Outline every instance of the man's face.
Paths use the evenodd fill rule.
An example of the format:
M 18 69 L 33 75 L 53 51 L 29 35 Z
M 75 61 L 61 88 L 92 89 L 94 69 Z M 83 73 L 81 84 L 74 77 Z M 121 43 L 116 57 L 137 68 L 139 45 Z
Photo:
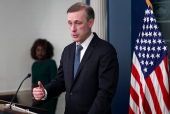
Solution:
M 86 14 L 85 10 L 79 10 L 81 11 L 73 12 L 69 12 L 67 18 L 68 16 L 68 21 L 70 32 L 71 30 L 71 35 L 73 39 L 73 41 L 79 43 L 77 44 L 81 44 L 90 36 L 91 32 L 91 28 L 94 22 L 94 21 L 95 20 L 91 19 L 87 22 L 86 16 L 87 18 L 87 12 Z

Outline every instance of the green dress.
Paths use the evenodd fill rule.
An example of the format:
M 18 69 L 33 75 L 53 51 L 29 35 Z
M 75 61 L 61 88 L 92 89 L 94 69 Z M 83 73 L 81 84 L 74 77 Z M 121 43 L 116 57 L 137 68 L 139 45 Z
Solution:
M 43 62 L 34 62 L 32 66 L 32 83 L 35 83 L 37 88 L 38 86 L 38 81 L 42 81 L 41 82 L 44 87 L 49 83 L 50 83 L 52 79 L 54 79 L 57 74 L 57 66 L 55 61 L 51 59 L 50 60 Z M 38 106 L 33 103 L 32 106 L 33 107 L 44 109 L 48 110 L 49 112 L 49 114 L 55 114 L 56 107 L 58 98 L 58 96 L 56 96 L 56 97 L 52 99 L 46 103 L 39 106 Z

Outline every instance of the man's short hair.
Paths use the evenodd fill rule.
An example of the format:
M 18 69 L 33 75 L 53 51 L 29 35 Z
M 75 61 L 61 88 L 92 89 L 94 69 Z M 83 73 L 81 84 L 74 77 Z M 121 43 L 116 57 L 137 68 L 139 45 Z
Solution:
M 87 15 L 87 18 L 86 16 L 88 22 L 90 19 L 94 19 L 95 16 L 94 11 L 92 7 L 86 4 L 81 2 L 78 2 L 74 4 L 67 10 L 67 14 L 70 12 L 74 12 L 79 11 L 84 9 L 86 11 Z

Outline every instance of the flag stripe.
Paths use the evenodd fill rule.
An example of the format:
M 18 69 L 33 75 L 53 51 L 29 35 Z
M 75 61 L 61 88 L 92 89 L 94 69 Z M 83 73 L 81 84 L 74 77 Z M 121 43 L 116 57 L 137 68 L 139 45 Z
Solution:
M 151 80 L 150 76 L 146 79 L 146 83 L 148 87 L 152 97 L 154 104 L 155 109 L 157 114 L 162 114 L 162 111 L 161 111 L 159 103 L 157 97 L 155 90 L 153 86 L 152 80 Z
M 140 86 L 140 93 L 142 101 L 142 106 L 144 110 L 145 113 L 146 112 L 150 112 L 148 113 L 152 114 L 152 112 L 148 102 L 143 91 L 142 84 L 140 81 L 140 76 L 136 68 L 132 62 L 132 73 L 135 79 L 136 79 Z M 141 111 L 144 112 L 142 110 L 139 111 Z M 134 55 L 135 55 L 135 54 L 134 53 Z M 145 105 L 144 106 L 144 104 L 145 104 Z
M 152 82 L 154 87 L 154 89 L 156 93 L 157 98 L 162 112 L 164 114 L 166 114 L 167 110 L 168 109 L 163 109 L 165 108 L 165 104 L 163 100 L 162 101 L 163 95 L 161 91 L 160 93 L 161 88 L 155 73 L 155 71 L 153 72 L 152 73 L 150 76 Z
M 168 74 L 167 74 L 164 62 L 163 60 L 159 66 L 161 70 L 163 77 L 163 83 L 165 88 L 167 92 L 168 95 L 169 93 L 169 87 L 165 85 L 168 85 L 169 81 L 168 80 Z M 165 57 L 164 59 L 166 59 Z
M 168 96 L 169 96 L 165 88 L 163 81 L 163 77 L 160 67 L 157 67 L 155 70 L 156 75 L 158 79 L 158 81 L 160 85 L 162 93 L 164 94 L 163 99 L 165 103 L 166 107 L 170 106 L 169 105 L 168 101 L 169 103 Z
M 139 97 L 135 90 L 134 90 L 132 86 L 130 86 L 130 92 L 131 90 L 130 94 L 132 98 L 135 102 L 138 107 L 139 107 Z
M 134 113 L 137 114 L 138 114 L 139 110 L 139 108 L 136 104 L 130 94 L 130 99 L 131 103 L 130 101 L 131 111 L 132 109 Z M 129 112 L 130 114 L 130 111 Z
M 145 112 L 149 113 L 147 114 L 155 114 L 153 113 L 152 112 L 152 111 L 149 104 L 147 99 L 146 98 L 145 96 L 142 102 L 142 104 L 144 108 Z
M 163 79 L 164 87 L 165 87 L 164 90 L 161 90 L 165 92 L 166 96 L 165 96 L 167 100 L 166 101 L 166 107 L 164 104 L 164 111 L 165 109 L 167 114 L 170 108 L 170 103 L 169 105 L 170 102 L 168 102 L 170 98 L 169 95 L 169 86 L 165 86 L 167 85 L 169 85 L 169 72 L 168 74 L 166 70 L 167 64 L 167 62 L 166 63 L 163 61 L 167 61 L 167 60 L 167 56 L 166 56 L 159 66 L 160 66 L 161 71 L 163 75 Z
M 169 101 L 168 99 L 169 103 L 169 105 L 168 109 L 170 113 L 170 92 L 169 94 L 170 90 L 170 82 L 169 77 L 168 64 L 168 60 L 167 62 L 168 58 L 167 55 L 164 60 L 164 64 L 165 66 L 166 72 L 168 75 L 167 79 L 168 78 L 167 82 L 168 80 L 169 86 L 169 92 L 168 90 L 169 96 Z
M 135 91 L 138 95 L 139 97 L 139 101 L 137 102 L 142 101 L 140 94 L 140 87 L 137 81 L 137 79 L 136 81 L 133 75 L 133 74 L 130 75 L 132 75 L 131 78 L 131 86 Z M 140 112 L 141 109 L 144 113 L 143 109 L 142 104 L 137 106 L 140 106 L 138 107 L 134 106 L 136 107 L 135 110 L 133 107 L 133 111 L 134 109 L 135 111 L 137 107 L 137 109 L 138 110 L 133 112 L 139 112 L 139 114 L 141 114 L 141 110 Z M 135 101 L 131 101 L 130 99 L 130 103 L 133 102 Z M 132 106 L 134 107 L 133 104 Z M 140 79 L 139 78 L 139 80 L 140 80 Z M 133 99 L 132 98 L 132 100 L 133 100 Z M 136 103 L 135 104 L 136 106 Z M 139 107 L 140 107 L 140 108 L 139 109 Z
M 149 90 L 145 81 L 143 74 L 141 70 L 140 64 L 137 58 L 135 52 L 133 55 L 132 69 L 132 73 L 135 78 L 136 77 L 138 77 L 138 81 L 137 82 L 139 83 L 140 87 L 140 92 L 141 100 L 139 104 L 140 104 L 140 110 L 142 114 L 145 112 L 149 113 L 150 114 L 156 114 L 155 107 L 154 109 L 154 104 Z M 133 73 L 134 71 L 135 73 L 134 75 Z M 136 64 L 133 64 L 134 63 Z
M 129 105 L 129 114 L 135 114 L 131 108 Z
M 163 61 L 164 61 L 164 65 L 166 70 L 166 72 L 168 75 L 168 79 L 169 81 L 169 76 L 168 65 L 168 61 L 166 60 L 168 60 L 167 56 L 166 56 Z M 168 93 L 169 93 L 169 92 L 168 91 Z
M 137 83 L 131 83 L 132 86 L 134 86 L 138 84 L 140 85 L 138 86 L 141 86 L 140 77 L 133 63 L 132 64 L 132 78 L 130 79 L 134 79 L 133 78 L 137 81 L 134 81 Z M 140 93 L 141 88 L 140 90 L 139 88 L 139 92 L 137 94 L 140 96 L 141 96 Z M 135 111 L 137 110 L 133 110 L 135 113 L 139 113 Z M 130 102 L 132 102 L 131 99 Z M 144 112 L 141 110 L 140 110 L 140 111 Z M 133 80 L 131 80 L 131 81 L 132 81 Z M 141 93 L 142 93 L 142 92 L 141 91 Z M 144 94 L 144 93 L 143 92 L 143 94 Z M 142 97 L 140 97 L 140 98 L 141 98 Z M 140 104 L 140 106 L 141 106 L 141 105 Z M 142 107 L 142 109 L 143 109 L 143 108 Z

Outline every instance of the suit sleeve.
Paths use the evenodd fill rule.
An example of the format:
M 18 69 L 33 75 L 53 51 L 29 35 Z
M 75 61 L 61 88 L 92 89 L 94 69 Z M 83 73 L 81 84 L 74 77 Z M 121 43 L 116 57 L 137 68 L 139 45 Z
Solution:
M 47 101 L 56 96 L 60 94 L 65 91 L 65 84 L 64 80 L 63 65 L 63 56 L 64 52 L 63 51 L 62 56 L 60 61 L 60 65 L 58 69 L 58 73 L 54 80 L 45 87 L 45 88 L 47 92 Z
M 109 46 L 103 50 L 100 61 L 99 70 L 99 89 L 97 93 L 97 95 L 88 114 L 105 114 L 110 106 L 111 106 L 112 101 L 116 91 L 118 81 L 119 71 L 119 66 L 117 56 L 116 50 L 111 46 Z

